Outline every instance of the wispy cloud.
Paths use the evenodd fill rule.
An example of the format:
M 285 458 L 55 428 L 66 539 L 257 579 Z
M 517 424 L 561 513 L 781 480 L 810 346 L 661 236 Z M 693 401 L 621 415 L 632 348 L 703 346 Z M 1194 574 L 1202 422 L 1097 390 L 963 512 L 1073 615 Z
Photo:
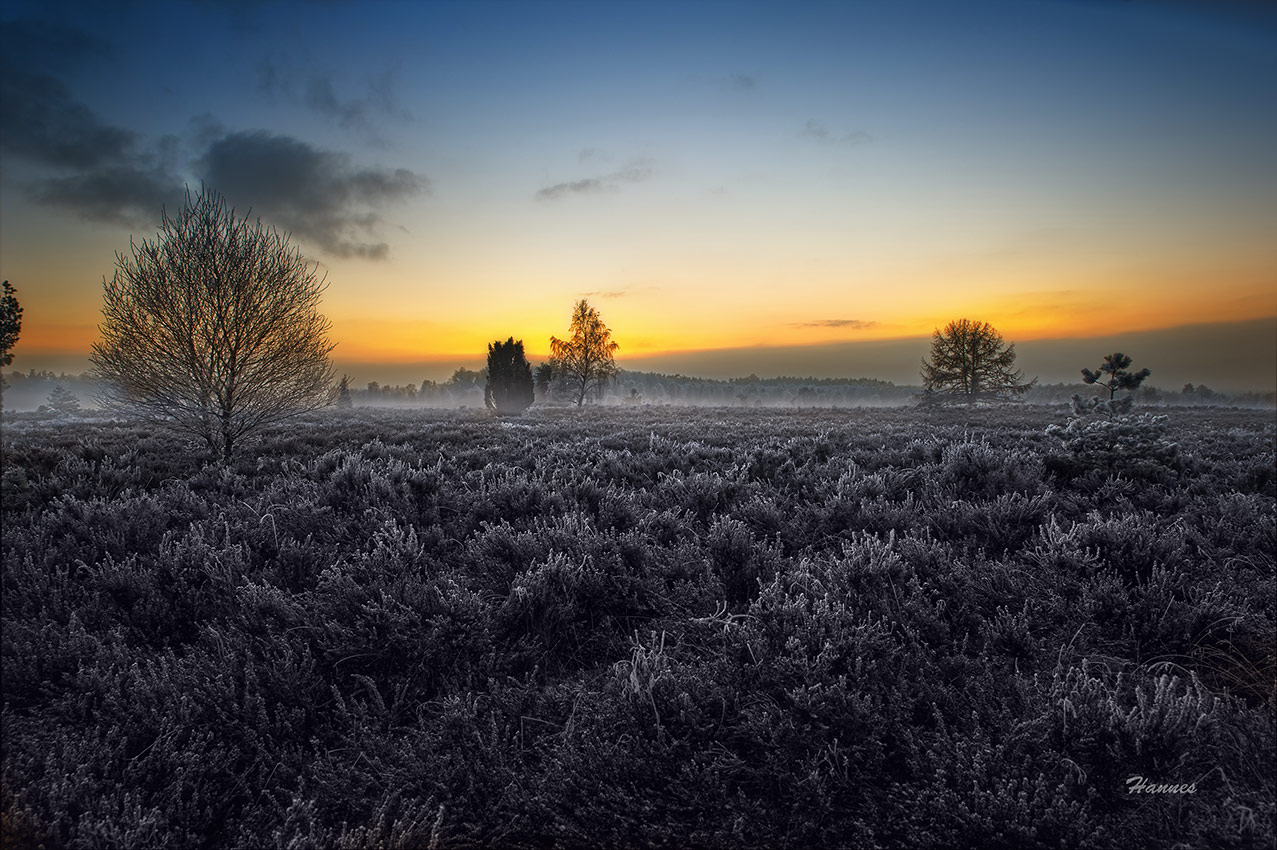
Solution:
M 734 72 L 729 75 L 727 79 L 727 85 L 731 90 L 739 92 L 751 92 L 758 89 L 758 82 L 755 76 L 739 72 Z
M 809 328 L 839 328 L 855 330 L 862 330 L 876 326 L 878 322 L 855 319 L 825 319 L 790 323 L 792 327 Z
M 428 179 L 407 169 L 362 168 L 354 166 L 348 154 L 322 150 L 295 138 L 256 131 L 230 134 L 214 142 L 195 166 L 206 183 L 237 204 L 249 205 L 262 216 L 304 240 L 313 242 L 330 255 L 378 260 L 387 258 L 390 245 L 375 238 L 384 222 L 378 210 L 385 205 L 431 191 Z
M 550 200 L 573 194 L 589 194 L 603 191 L 604 185 L 602 181 L 596 178 L 586 178 L 581 180 L 558 183 L 538 190 L 535 197 L 540 200 Z
M 387 119 L 406 120 L 411 116 L 400 103 L 396 94 L 398 67 L 393 66 L 366 79 L 357 86 L 341 85 L 333 70 L 303 70 L 285 56 L 266 58 L 257 64 L 257 89 L 264 94 L 313 111 L 346 130 L 376 144 L 385 144 L 381 122 Z M 342 88 L 355 89 L 355 93 L 343 92 Z
M 638 158 L 631 161 L 621 168 L 604 175 L 559 183 L 538 190 L 533 197 L 539 200 L 553 200 L 572 195 L 593 194 L 618 191 L 622 183 L 639 183 L 650 179 L 653 174 L 653 164 L 650 159 Z M 589 149 L 594 157 L 599 154 Z
M 864 131 L 853 131 L 841 134 L 834 133 L 825 126 L 814 120 L 808 120 L 800 134 L 821 144 L 838 145 L 852 147 L 864 145 L 873 141 L 873 137 Z
M 596 298 L 611 299 L 620 298 L 646 292 L 653 292 L 660 291 L 661 287 L 648 285 L 650 286 L 640 286 L 626 287 L 622 289 L 612 290 L 598 290 L 578 293 L 578 297 L 587 298 Z

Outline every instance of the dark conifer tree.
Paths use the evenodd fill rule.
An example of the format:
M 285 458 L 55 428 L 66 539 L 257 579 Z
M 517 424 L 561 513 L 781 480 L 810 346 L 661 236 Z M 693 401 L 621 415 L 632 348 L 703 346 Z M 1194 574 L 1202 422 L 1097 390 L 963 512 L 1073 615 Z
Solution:
M 520 414 L 533 402 L 534 392 L 531 366 L 524 353 L 522 340 L 516 341 L 511 336 L 506 342 L 496 341 L 488 345 L 487 380 L 485 391 L 485 402 L 489 408 L 503 414 Z
M 1152 373 L 1148 368 L 1135 372 L 1127 371 L 1133 359 L 1122 353 L 1118 352 L 1106 356 L 1099 369 L 1094 372 L 1085 368 L 1080 371 L 1086 384 L 1095 384 L 1109 390 L 1109 400 L 1113 399 L 1116 391 L 1120 389 L 1132 392 Z M 1100 380 L 1106 375 L 1110 377 L 1106 381 Z
M 16 289 L 5 280 L 2 286 L 2 294 L 0 294 L 0 367 L 7 366 L 13 361 L 12 349 L 18 340 L 21 328 L 22 308 L 16 298 Z M 0 410 L 3 404 L 3 389 L 8 385 L 0 374 Z
M 543 400 L 549 396 L 550 387 L 554 377 L 553 369 L 551 365 L 543 362 L 534 370 L 535 386 L 536 394 L 538 398 Z
M 11 351 L 19 337 L 23 310 L 16 298 L 16 290 L 6 279 L 3 283 L 2 295 L 0 295 L 0 366 L 8 366 L 13 360 Z

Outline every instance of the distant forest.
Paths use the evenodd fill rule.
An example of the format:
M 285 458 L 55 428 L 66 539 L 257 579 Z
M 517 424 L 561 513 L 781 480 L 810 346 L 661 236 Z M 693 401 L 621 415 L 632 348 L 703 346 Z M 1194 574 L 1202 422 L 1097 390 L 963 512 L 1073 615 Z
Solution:
M 871 378 L 808 378 L 788 376 L 761 378 L 756 375 L 723 380 L 620 369 L 603 400 L 606 404 L 626 404 L 761 407 L 811 407 L 904 406 L 914 404 L 922 390 L 921 385 L 904 385 Z M 486 370 L 458 369 L 444 382 L 424 380 L 419 384 L 385 385 L 372 381 L 361 387 L 351 384 L 350 393 L 355 407 L 427 407 L 438 408 L 483 407 Z M 31 370 L 5 374 L 4 409 L 15 412 L 56 412 L 50 405 L 50 397 L 58 386 L 75 396 L 83 409 L 98 407 L 99 386 L 87 372 L 77 375 Z M 1141 387 L 1134 395 L 1140 404 L 1277 407 L 1277 392 L 1231 394 L 1214 391 L 1207 386 L 1189 384 L 1176 391 L 1151 386 Z M 1086 398 L 1100 393 L 1099 389 L 1080 382 L 1036 385 L 1023 395 L 1028 403 L 1067 403 L 1075 392 Z M 537 404 L 555 404 L 537 396 Z

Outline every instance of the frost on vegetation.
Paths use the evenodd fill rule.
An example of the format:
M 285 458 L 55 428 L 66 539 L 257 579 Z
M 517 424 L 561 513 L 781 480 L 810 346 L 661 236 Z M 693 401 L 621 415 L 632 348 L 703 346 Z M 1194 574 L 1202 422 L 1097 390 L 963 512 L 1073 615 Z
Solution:
M 3 433 L 4 812 L 47 846 L 454 846 L 961 847 L 1270 846 L 1277 831 L 1273 553 L 1277 548 L 1273 429 L 1265 413 L 1182 413 L 1171 428 L 1163 418 L 1091 417 L 1046 429 L 1059 408 L 971 409 L 920 422 L 912 411 L 673 411 L 639 407 L 531 412 L 514 427 L 464 412 L 330 417 L 263 432 L 254 457 L 210 466 L 179 440 L 125 422 L 68 418 L 24 423 Z M 1135 774 L 1160 787 L 1196 783 L 1196 794 L 1134 806 L 1125 783 Z
M 1047 427 L 1046 433 L 1060 439 L 1064 448 L 1078 461 L 1087 466 L 1116 470 L 1149 467 L 1173 468 L 1179 454 L 1179 445 L 1167 438 L 1168 416 L 1145 415 L 1107 419 L 1074 418 L 1065 426 L 1054 424 Z
M 1120 398 L 1106 399 L 1097 397 L 1085 398 L 1075 393 L 1071 398 L 1071 408 L 1074 414 L 1085 416 L 1090 414 L 1105 415 L 1111 418 L 1125 415 L 1131 412 L 1134 402 L 1134 396 L 1128 395 Z

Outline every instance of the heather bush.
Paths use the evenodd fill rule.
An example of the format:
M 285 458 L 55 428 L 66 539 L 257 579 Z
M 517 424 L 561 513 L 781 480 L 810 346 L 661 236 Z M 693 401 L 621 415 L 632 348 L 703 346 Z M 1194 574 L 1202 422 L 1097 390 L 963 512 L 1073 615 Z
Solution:
M 1048 425 L 1047 433 L 1059 438 L 1075 463 L 1084 469 L 1099 469 L 1155 481 L 1165 479 L 1176 471 L 1178 445 L 1167 439 L 1167 416 L 1142 416 L 1107 419 L 1074 418 L 1066 426 Z
M 477 411 L 332 411 L 260 436 L 257 455 L 213 466 L 182 440 L 97 415 L 5 421 L 2 508 L 3 802 L 6 834 L 50 846 L 402 847 L 455 846 L 954 847 L 1270 846 L 1277 831 L 1277 652 L 1277 499 L 1273 425 L 1264 415 L 1185 410 L 1172 419 L 1061 420 L 1059 409 L 916 411 L 685 410 L 631 406 L 580 411 L 532 408 L 517 422 L 498 422 Z M 1130 794 L 1128 778 L 1198 785 L 1195 795 Z

